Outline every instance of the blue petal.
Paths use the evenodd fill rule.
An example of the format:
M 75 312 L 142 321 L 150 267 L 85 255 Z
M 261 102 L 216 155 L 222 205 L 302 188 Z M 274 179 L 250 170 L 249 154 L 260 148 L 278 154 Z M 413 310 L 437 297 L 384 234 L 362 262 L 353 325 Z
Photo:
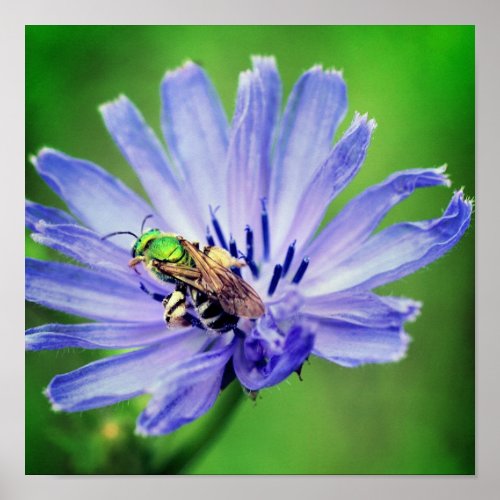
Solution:
M 162 105 L 162 128 L 172 157 L 183 174 L 185 180 L 192 188 L 197 197 L 190 202 L 196 205 L 203 215 L 208 215 L 208 205 L 222 205 L 219 216 L 226 212 L 226 175 L 227 121 L 220 101 L 212 85 L 202 68 L 191 62 L 187 62 L 181 69 L 167 73 L 161 85 Z
M 219 394 L 225 365 L 229 361 L 234 349 L 234 342 L 229 342 L 225 339 L 221 339 L 218 343 L 224 345 L 215 347 L 206 352 L 200 353 L 190 358 L 170 366 L 167 372 L 157 380 L 155 386 L 151 389 L 153 396 L 147 407 L 138 419 L 136 432 L 141 435 L 157 435 L 169 433 L 186 424 L 198 418 L 211 408 Z
M 180 359 L 187 358 L 199 351 L 206 342 L 206 336 L 200 334 L 199 330 L 190 330 L 181 335 L 166 339 L 162 343 L 124 354 L 106 358 L 89 364 L 74 371 L 54 377 L 46 390 L 46 394 L 50 400 L 54 410 L 71 412 L 82 411 L 113 404 L 142 394 L 157 380 L 170 364 Z
M 367 240 L 390 209 L 413 193 L 418 188 L 429 187 L 439 185 L 449 186 L 449 181 L 445 173 L 445 166 L 434 169 L 415 169 L 398 172 L 390 176 L 383 182 L 369 188 L 355 198 L 335 217 L 306 250 L 310 260 L 310 265 L 303 283 L 307 285 L 324 275 L 327 280 L 331 275 L 331 269 L 348 256 L 352 254 L 363 242 Z
M 25 338 L 26 349 L 32 351 L 61 349 L 71 347 L 77 347 L 87 349 L 123 349 L 146 346 L 160 341 L 167 337 L 172 338 L 178 335 L 183 335 L 185 332 L 168 330 L 164 322 L 149 323 L 145 321 L 138 323 L 121 323 L 117 322 L 111 323 L 69 324 L 48 324 L 27 330 Z
M 469 225 L 472 211 L 472 203 L 464 199 L 463 192 L 456 192 L 442 218 L 414 223 L 406 223 L 394 225 L 374 235 L 354 254 L 321 278 L 312 291 L 314 295 L 353 288 L 367 290 L 394 281 L 414 272 L 440 257 L 449 250 L 459 241 Z
M 414 321 L 420 312 L 421 303 L 410 299 L 395 297 L 382 297 L 370 292 L 338 292 L 316 297 L 307 297 L 300 311 L 305 314 L 322 317 L 326 319 L 333 319 L 354 325 L 372 328 L 400 327 L 407 321 Z
M 278 326 L 269 324 L 268 318 L 264 317 L 259 322 L 254 332 L 258 335 L 250 336 L 240 342 L 235 352 L 233 360 L 235 372 L 242 385 L 251 390 L 257 390 L 278 384 L 299 368 L 309 355 L 313 346 L 314 336 L 311 329 L 312 323 L 294 324 L 285 335 Z
M 255 72 L 257 72 L 260 78 L 264 95 L 264 99 L 263 122 L 264 126 L 262 133 L 263 149 L 264 153 L 261 164 L 262 168 L 260 177 L 261 187 L 261 191 L 266 197 L 268 194 L 271 167 L 270 162 L 271 148 L 274 137 L 276 125 L 280 109 L 282 92 L 280 77 L 277 68 L 275 57 L 252 56 L 252 65 Z
M 72 213 L 86 225 L 102 235 L 115 231 L 140 228 L 142 221 L 147 214 L 153 213 L 151 208 L 131 190 L 120 181 L 90 162 L 73 158 L 53 150 L 43 149 L 36 159 L 35 166 L 42 177 L 53 190 L 65 201 Z
M 324 71 L 317 65 L 304 74 L 299 80 L 292 91 L 285 110 L 276 144 L 270 195 L 271 203 L 271 222 L 277 243 L 281 243 L 289 227 L 289 207 L 294 207 L 302 196 L 303 190 L 329 153 L 335 130 L 345 115 L 347 106 L 346 87 L 340 73 L 333 71 Z
M 32 230 L 35 230 L 35 225 L 41 221 L 43 221 L 49 224 L 75 224 L 76 222 L 74 218 L 62 210 L 52 207 L 48 207 L 26 200 L 25 205 L 25 214 L 26 226 Z
M 299 253 L 312 237 L 320 223 L 330 202 L 344 189 L 357 173 L 364 160 L 375 124 L 373 120 L 368 121 L 366 116 L 356 115 L 350 127 L 340 140 L 331 151 L 329 155 L 313 177 L 305 189 L 301 199 L 296 205 L 295 216 L 290 218 L 289 231 L 283 242 L 287 246 L 291 241 L 297 240 L 296 251 Z M 283 253 L 287 248 L 277 250 L 278 254 Z
M 187 202 L 188 198 L 180 187 L 168 161 L 165 151 L 151 128 L 148 127 L 140 113 L 135 107 L 124 95 L 116 100 L 100 107 L 107 128 L 127 160 L 137 173 L 149 197 L 158 211 L 169 224 L 162 226 L 162 229 L 180 232 L 188 238 L 196 238 L 196 234 L 203 234 L 204 224 L 199 213 L 192 209 L 192 205 Z
M 46 262 L 33 259 L 26 259 L 26 299 L 44 306 L 91 319 L 107 321 L 156 321 L 163 316 L 163 308 L 161 304 L 153 300 L 140 289 L 138 277 L 137 287 L 121 277 L 107 273 L 94 271 L 68 264 L 55 262 Z
M 144 411 L 140 416 L 137 422 L 136 433 L 143 436 L 167 434 L 176 430 L 180 427 L 197 419 L 207 412 L 214 404 L 220 392 L 223 368 L 211 374 L 204 380 L 164 392 L 155 394 Z
M 265 169 L 264 163 L 266 154 L 264 138 L 264 134 L 270 134 L 271 130 L 266 129 L 264 119 L 264 91 L 261 79 L 257 72 L 246 71 L 240 74 L 239 84 L 235 115 L 233 119 L 230 143 L 228 153 L 228 200 L 230 229 L 240 248 L 244 249 L 245 235 L 245 227 L 248 223 L 254 230 L 254 239 L 256 248 L 262 248 L 258 222 L 260 222 L 260 199 L 265 196 L 264 185 L 262 181 L 262 173 Z
M 81 226 L 66 224 L 49 225 L 42 221 L 36 224 L 35 231 L 32 235 L 33 240 L 56 250 L 80 262 L 95 268 L 122 273 L 124 279 L 129 281 L 133 280 L 137 281 L 136 277 L 131 274 L 128 265 L 130 258 L 130 253 L 116 246 L 108 240 L 102 240 L 101 237 L 94 232 Z
M 400 326 L 365 326 L 354 323 L 333 319 L 322 318 L 317 320 L 318 327 L 315 336 L 313 354 L 319 356 L 346 367 L 353 367 L 369 363 L 383 363 L 400 360 L 404 357 L 410 339 Z

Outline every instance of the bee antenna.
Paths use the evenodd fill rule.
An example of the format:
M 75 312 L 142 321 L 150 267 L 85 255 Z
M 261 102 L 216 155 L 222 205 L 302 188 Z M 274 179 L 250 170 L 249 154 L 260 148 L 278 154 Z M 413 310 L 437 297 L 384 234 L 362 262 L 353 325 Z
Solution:
M 137 235 L 132 232 L 128 231 L 120 231 L 116 232 L 113 232 L 101 237 L 101 240 L 105 240 L 111 237 L 116 235 L 127 234 L 134 236 L 137 240 L 139 238 Z
M 148 214 L 143 220 L 141 226 L 141 234 L 143 233 L 144 227 L 145 224 L 148 219 L 153 217 L 155 215 L 153 214 Z

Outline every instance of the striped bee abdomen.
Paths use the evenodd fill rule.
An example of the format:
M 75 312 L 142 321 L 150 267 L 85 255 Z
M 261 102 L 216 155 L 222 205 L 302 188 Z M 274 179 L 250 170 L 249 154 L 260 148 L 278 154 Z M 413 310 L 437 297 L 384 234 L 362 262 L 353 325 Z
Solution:
M 186 298 L 184 293 L 179 290 L 173 292 L 163 300 L 164 312 L 164 318 L 167 324 L 181 326 L 185 326 L 185 322 L 183 319 L 186 313 Z
M 193 288 L 190 288 L 190 294 L 195 308 L 198 314 L 200 320 L 206 328 L 212 330 L 223 333 L 233 329 L 238 324 L 239 317 L 226 313 L 221 306 L 219 302 L 209 297 L 205 294 Z

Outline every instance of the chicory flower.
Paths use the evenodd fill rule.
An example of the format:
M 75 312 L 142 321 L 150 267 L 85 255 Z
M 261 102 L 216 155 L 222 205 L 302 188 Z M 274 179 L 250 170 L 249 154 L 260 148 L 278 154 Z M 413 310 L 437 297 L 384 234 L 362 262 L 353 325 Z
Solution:
M 281 81 L 273 57 L 253 57 L 253 68 L 240 75 L 235 114 L 229 126 L 217 94 L 202 68 L 190 61 L 176 71 L 167 73 L 161 85 L 162 109 L 161 121 L 168 152 L 132 103 L 122 96 L 100 108 L 108 130 L 137 175 L 148 196 L 145 200 L 97 165 L 45 148 L 32 161 L 39 174 L 67 205 L 67 212 L 27 201 L 26 219 L 34 240 L 67 255 L 74 264 L 26 259 L 26 296 L 29 301 L 92 320 L 83 324 L 48 324 L 26 331 L 27 350 L 58 349 L 73 347 L 89 349 L 127 349 L 125 353 L 111 356 L 54 378 L 45 391 L 54 409 L 73 412 L 105 406 L 146 393 L 152 397 L 137 421 L 137 432 L 144 435 L 166 434 L 202 415 L 214 404 L 222 388 L 235 377 L 246 390 L 257 391 L 277 384 L 301 368 L 311 354 L 348 367 L 401 360 L 407 351 L 409 339 L 403 324 L 416 318 L 422 304 L 408 298 L 377 296 L 372 289 L 406 276 L 443 255 L 459 241 L 470 223 L 472 204 L 457 190 L 441 218 L 397 224 L 373 233 L 389 210 L 419 188 L 450 185 L 444 167 L 400 171 L 358 195 L 315 237 L 315 233 L 331 201 L 343 190 L 361 168 L 376 122 L 357 114 L 345 134 L 332 147 L 332 139 L 347 110 L 346 87 L 341 73 L 316 66 L 303 74 L 296 84 L 280 117 Z M 142 271 L 139 276 L 128 268 L 133 239 L 127 234 L 104 240 L 103 235 L 122 230 L 137 231 L 147 214 L 153 214 L 150 225 L 195 241 L 214 243 L 247 260 L 241 276 L 257 291 L 266 304 L 266 314 L 255 321 L 241 318 L 236 333 L 215 334 L 198 328 L 167 329 L 163 319 L 163 306 L 150 295 L 166 296 L 171 290 Z

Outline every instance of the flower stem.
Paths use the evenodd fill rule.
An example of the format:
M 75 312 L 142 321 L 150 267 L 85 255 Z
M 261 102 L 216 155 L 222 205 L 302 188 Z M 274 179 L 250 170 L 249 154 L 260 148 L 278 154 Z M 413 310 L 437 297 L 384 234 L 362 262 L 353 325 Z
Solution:
M 238 383 L 232 383 L 225 391 L 217 406 L 217 411 L 205 426 L 201 432 L 190 440 L 162 466 L 153 473 L 159 475 L 168 475 L 183 474 L 187 466 L 204 454 L 216 440 L 228 427 L 229 423 L 235 414 L 240 402 L 245 399 L 245 395 L 241 387 Z

